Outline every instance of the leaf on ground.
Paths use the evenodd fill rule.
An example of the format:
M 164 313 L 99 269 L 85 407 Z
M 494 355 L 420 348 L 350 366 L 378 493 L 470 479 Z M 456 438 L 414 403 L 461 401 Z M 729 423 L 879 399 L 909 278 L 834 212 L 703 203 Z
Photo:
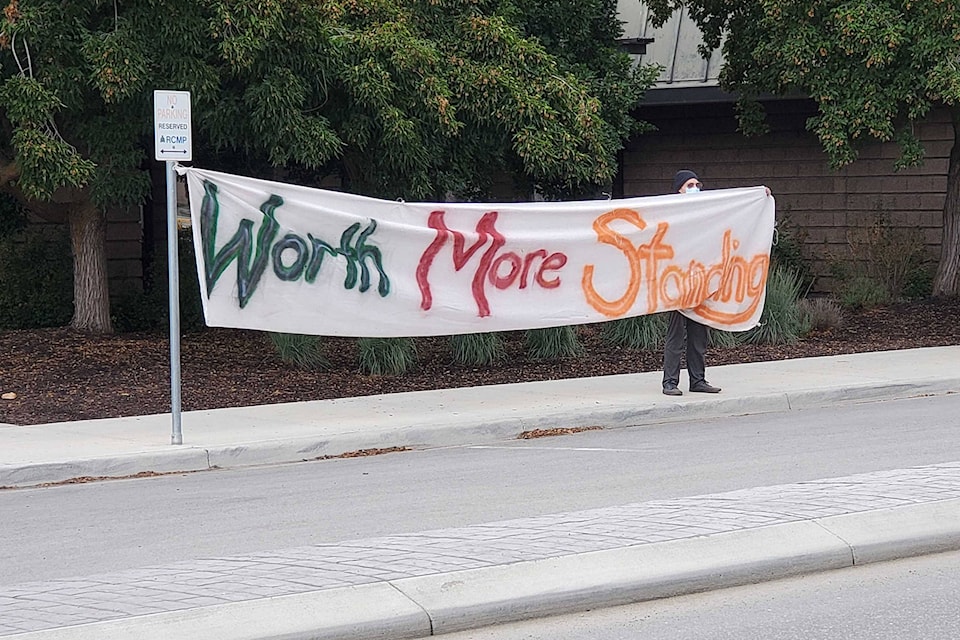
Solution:
M 543 429 L 538 429 L 521 432 L 517 437 L 519 439 L 530 439 L 555 436 L 566 435 L 597 430 L 602 430 L 602 426 L 586 426 L 584 427 L 561 428 Z

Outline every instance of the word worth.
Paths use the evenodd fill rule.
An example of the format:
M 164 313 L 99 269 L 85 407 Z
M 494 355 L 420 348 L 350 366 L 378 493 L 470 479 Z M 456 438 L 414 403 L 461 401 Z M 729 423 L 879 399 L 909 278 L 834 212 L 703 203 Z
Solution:
M 207 296 L 230 264 L 237 260 L 237 296 L 240 307 L 244 308 L 254 293 L 266 269 L 268 260 L 272 263 L 274 276 L 283 281 L 293 281 L 302 277 L 307 283 L 313 283 L 320 272 L 325 256 L 340 257 L 345 260 L 346 273 L 344 289 L 353 289 L 359 281 L 359 292 L 366 292 L 370 286 L 370 271 L 366 262 L 372 262 L 379 275 L 377 291 L 383 298 L 390 293 L 390 281 L 383 267 L 380 249 L 365 243 L 376 229 L 376 221 L 372 221 L 357 237 L 360 223 L 353 224 L 342 233 L 339 246 L 335 247 L 308 234 L 306 239 L 290 232 L 277 242 L 280 225 L 275 217 L 275 210 L 284 203 L 280 196 L 272 195 L 260 207 L 263 216 L 254 247 L 252 219 L 241 219 L 238 229 L 222 248 L 216 249 L 216 238 L 220 212 L 217 185 L 205 179 L 200 223 Z M 283 262 L 283 253 L 290 251 L 295 257 L 288 265 Z

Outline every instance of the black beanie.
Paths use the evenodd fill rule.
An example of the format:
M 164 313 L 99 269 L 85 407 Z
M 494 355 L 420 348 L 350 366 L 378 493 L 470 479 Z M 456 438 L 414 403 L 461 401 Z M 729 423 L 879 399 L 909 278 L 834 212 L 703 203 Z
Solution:
M 673 182 L 673 192 L 679 192 L 679 190 L 689 179 L 698 179 L 698 176 L 693 171 L 687 170 L 680 170 L 675 175 Z

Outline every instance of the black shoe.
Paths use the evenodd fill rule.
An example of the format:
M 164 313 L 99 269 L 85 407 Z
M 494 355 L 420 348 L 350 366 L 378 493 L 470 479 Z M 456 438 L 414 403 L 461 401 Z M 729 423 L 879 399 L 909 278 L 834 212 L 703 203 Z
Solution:
M 721 390 L 721 388 L 710 385 L 708 382 L 704 381 L 692 386 L 688 389 L 692 392 L 711 393 L 719 393 Z
M 683 395 L 682 391 L 676 386 L 664 386 L 662 391 L 664 395 L 673 396 L 679 396 Z

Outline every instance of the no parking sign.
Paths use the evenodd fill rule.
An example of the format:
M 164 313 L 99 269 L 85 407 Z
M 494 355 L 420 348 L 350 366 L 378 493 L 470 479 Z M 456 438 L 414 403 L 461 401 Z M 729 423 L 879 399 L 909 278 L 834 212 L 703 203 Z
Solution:
M 192 161 L 192 133 L 190 92 L 184 91 L 171 91 L 155 90 L 154 95 L 155 150 L 155 159 L 161 161 Z

